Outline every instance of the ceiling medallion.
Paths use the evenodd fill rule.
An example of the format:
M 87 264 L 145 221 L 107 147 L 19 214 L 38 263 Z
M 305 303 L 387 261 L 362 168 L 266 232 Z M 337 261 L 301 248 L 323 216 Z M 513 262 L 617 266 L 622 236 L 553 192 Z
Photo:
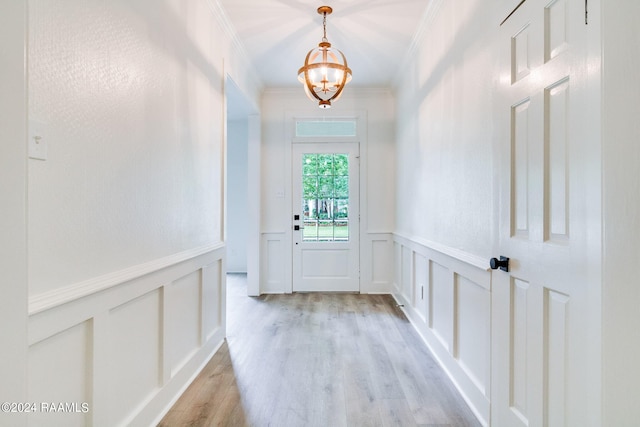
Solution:
M 323 37 L 317 48 L 312 49 L 306 56 L 304 66 L 299 69 L 298 74 L 298 79 L 304 86 L 305 92 L 310 99 L 314 101 L 318 100 L 320 108 L 326 109 L 331 107 L 331 102 L 339 99 L 346 84 L 351 81 L 352 77 L 351 69 L 347 65 L 347 60 L 343 53 L 337 49 L 332 49 L 330 44 L 326 36 L 326 17 L 333 12 L 331 6 L 321 6 L 316 11 L 323 16 Z

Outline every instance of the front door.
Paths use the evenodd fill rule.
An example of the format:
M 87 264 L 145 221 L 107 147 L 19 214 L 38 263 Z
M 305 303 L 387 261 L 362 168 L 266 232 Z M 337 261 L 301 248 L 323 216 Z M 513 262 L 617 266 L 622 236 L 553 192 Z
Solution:
M 500 427 L 583 426 L 597 424 L 597 390 L 599 366 L 597 362 L 598 336 L 595 332 L 598 318 L 599 254 L 599 180 L 597 109 L 589 106 L 594 89 L 590 82 L 586 43 L 588 27 L 585 23 L 585 2 L 581 0 L 526 0 L 500 28 L 501 63 L 497 113 L 500 132 L 500 254 L 510 258 L 509 271 L 493 272 L 492 299 L 492 425 Z
M 293 187 L 292 195 L 293 253 L 293 292 L 325 291 L 338 292 L 359 292 L 359 180 L 358 143 L 296 143 L 293 147 L 292 165 Z

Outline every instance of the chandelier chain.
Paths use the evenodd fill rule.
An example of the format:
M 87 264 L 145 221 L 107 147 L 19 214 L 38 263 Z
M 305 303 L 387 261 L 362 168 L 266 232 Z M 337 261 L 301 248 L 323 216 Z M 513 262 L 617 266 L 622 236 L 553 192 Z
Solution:
M 322 40 L 323 42 L 327 42 L 328 40 L 326 34 L 326 18 L 327 14 L 325 11 L 323 14 L 323 36 Z

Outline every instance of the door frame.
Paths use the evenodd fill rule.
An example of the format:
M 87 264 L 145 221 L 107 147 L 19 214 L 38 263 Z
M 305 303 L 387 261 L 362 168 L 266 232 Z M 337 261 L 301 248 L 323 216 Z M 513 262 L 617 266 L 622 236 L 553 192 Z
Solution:
M 285 220 L 284 247 L 288 249 L 288 256 L 284 256 L 284 277 L 286 281 L 284 287 L 284 293 L 293 293 L 293 208 L 292 192 L 293 188 L 292 161 L 294 143 L 315 142 L 354 142 L 359 144 L 359 211 L 360 215 L 359 228 L 359 259 L 360 271 L 362 272 L 364 249 L 363 245 L 368 227 L 368 215 L 367 208 L 368 204 L 367 193 L 368 187 L 366 178 L 368 174 L 367 126 L 367 110 L 352 110 L 340 111 L 331 109 L 318 112 L 285 111 L 285 152 L 284 164 L 289 166 L 283 171 L 284 177 L 283 200 L 287 217 Z M 309 137 L 296 137 L 295 128 L 297 121 L 323 121 L 326 120 L 356 120 L 356 136 L 352 137 L 337 136 Z M 318 111 L 316 107 L 312 111 Z
M 242 110 L 240 115 L 246 118 L 247 128 L 247 221 L 246 258 L 247 280 L 247 296 L 260 296 L 260 209 L 261 197 L 260 184 L 261 164 L 260 160 L 261 154 L 261 119 L 257 108 L 246 95 L 229 73 L 225 73 L 224 88 L 224 167 L 223 174 L 224 190 L 222 203 L 223 207 L 223 220 L 221 224 L 221 234 L 223 240 L 227 242 L 228 208 L 227 191 L 228 181 L 227 177 L 229 165 L 227 163 L 229 150 L 228 146 L 229 104 L 230 100 L 235 102 L 237 110 Z
M 0 329 L 0 341 L 4 344 L 0 357 L 0 376 L 3 380 L 3 385 L 0 389 L 0 402 L 27 402 L 28 323 L 27 208 L 27 120 L 28 116 L 27 65 L 27 3 L 23 0 L 8 3 L 0 16 L 0 60 L 3 65 L 3 77 L 0 82 L 0 132 L 0 209 L 3 213 L 0 225 L 0 238 L 4 244 L 0 248 L 0 267 L 4 284 L 0 301 L 0 323 L 5 326 Z M 0 424 L 18 426 L 27 425 L 26 413 L 0 412 Z

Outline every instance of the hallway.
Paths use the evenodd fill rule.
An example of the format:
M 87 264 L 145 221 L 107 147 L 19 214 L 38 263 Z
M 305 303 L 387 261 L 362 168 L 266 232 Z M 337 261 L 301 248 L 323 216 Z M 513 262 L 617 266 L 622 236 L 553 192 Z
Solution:
M 245 297 L 246 275 L 228 275 L 228 311 L 227 340 L 196 379 L 161 422 L 159 426 L 207 426 L 211 425 L 292 426 L 473 426 L 480 425 L 444 373 L 433 359 L 420 338 L 389 295 L 321 294 L 265 295 L 258 298 Z

